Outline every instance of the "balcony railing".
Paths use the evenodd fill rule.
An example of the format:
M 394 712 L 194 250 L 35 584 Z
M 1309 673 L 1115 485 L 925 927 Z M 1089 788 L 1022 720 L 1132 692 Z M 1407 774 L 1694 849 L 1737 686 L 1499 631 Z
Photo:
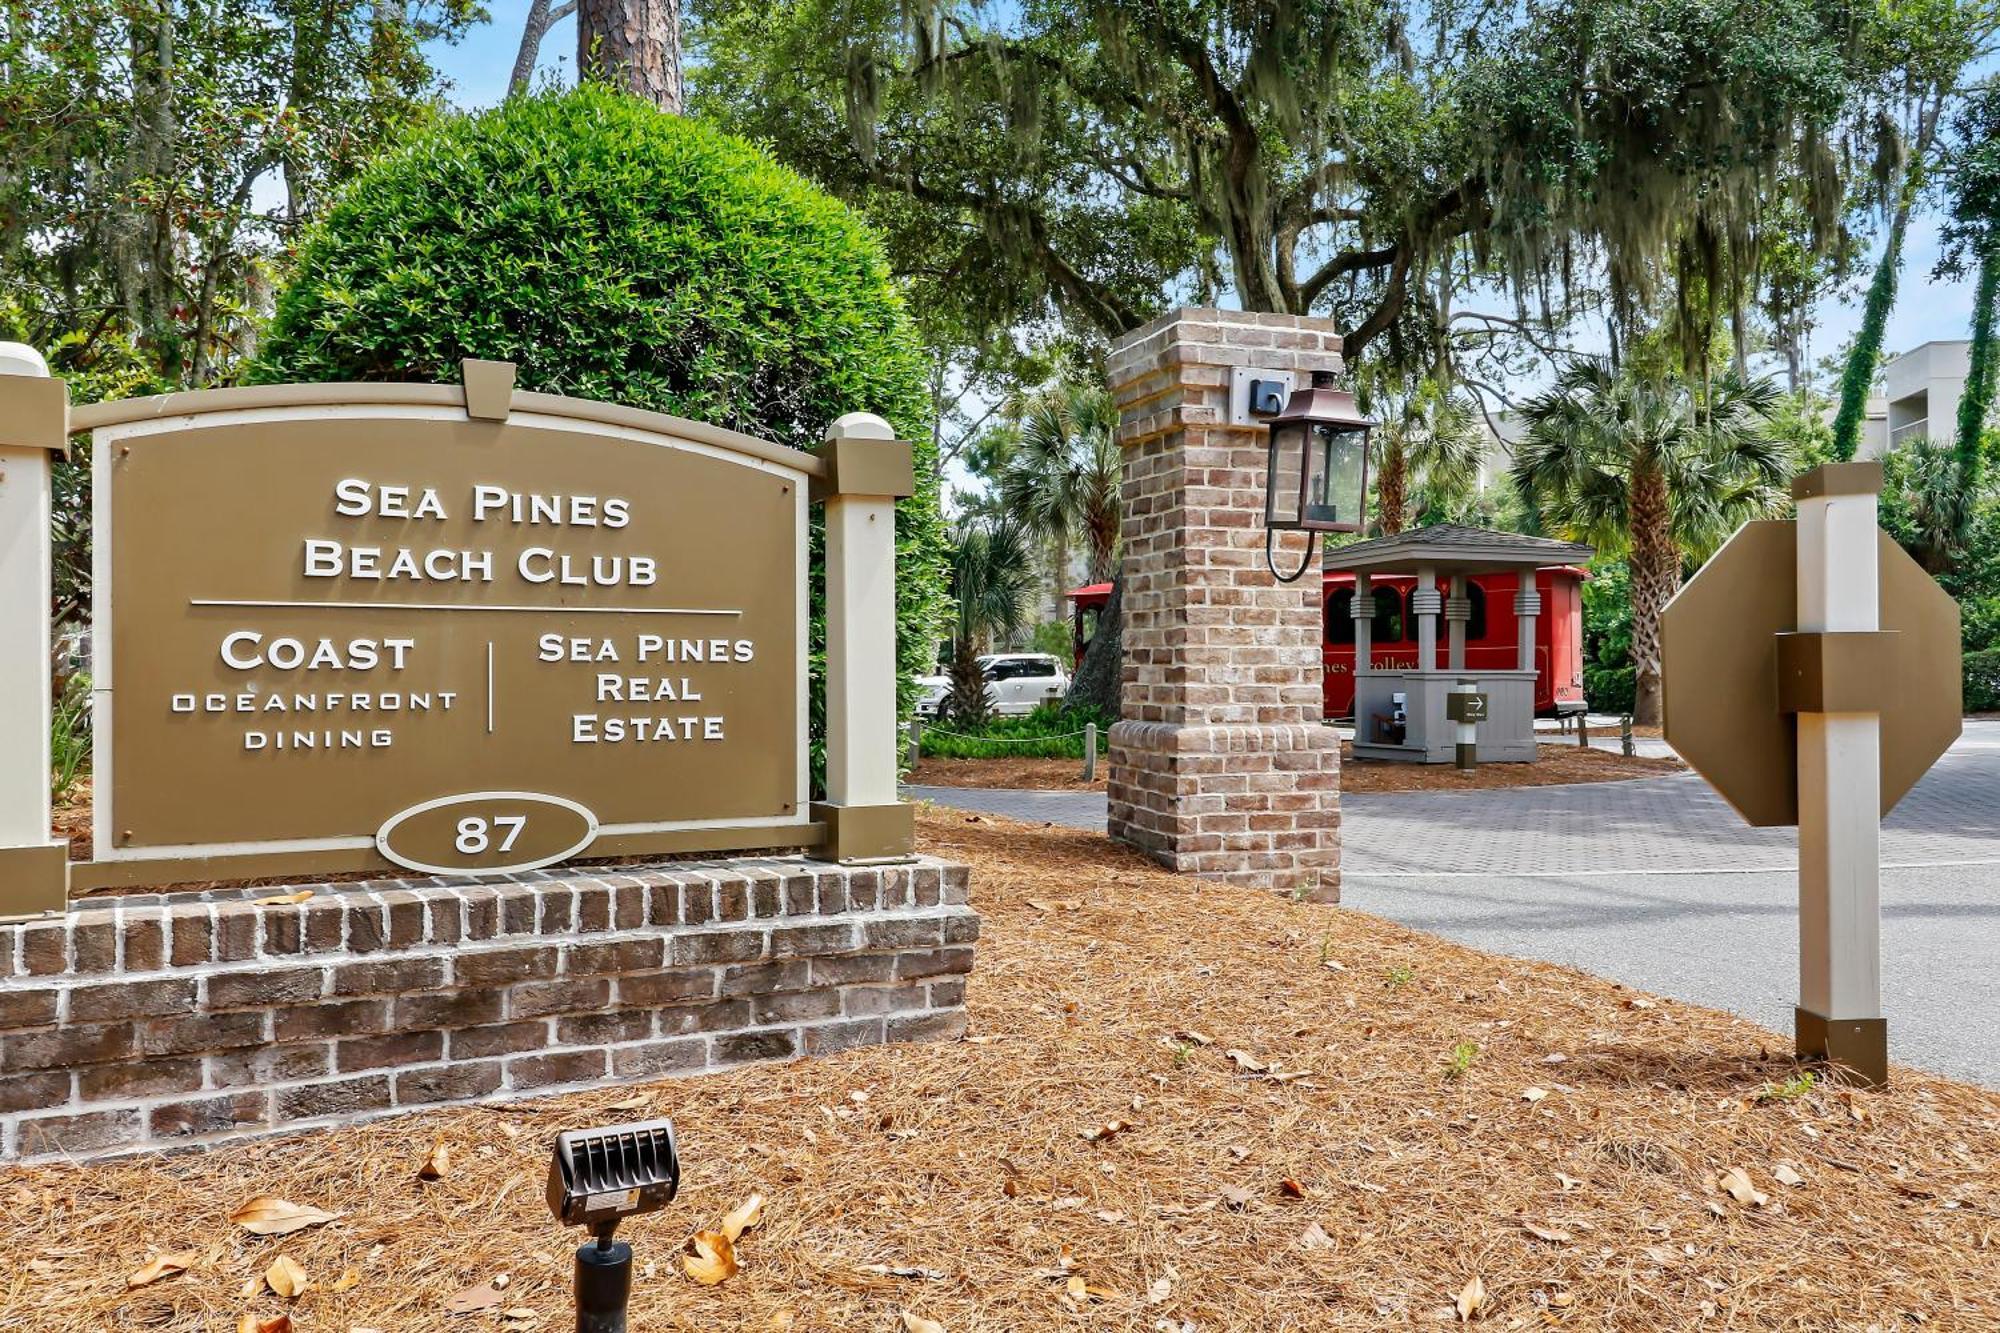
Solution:
M 1923 439 L 1928 436 L 1928 418 L 1923 418 L 1892 429 L 1889 439 L 1892 447 L 1898 447 L 1911 440 Z

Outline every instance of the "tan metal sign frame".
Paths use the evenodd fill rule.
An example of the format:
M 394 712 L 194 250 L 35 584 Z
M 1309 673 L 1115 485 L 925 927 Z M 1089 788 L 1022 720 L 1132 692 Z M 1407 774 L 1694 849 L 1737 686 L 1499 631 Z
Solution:
M 845 781 L 848 799 L 809 806 L 806 763 L 807 523 L 809 502 L 873 511 L 912 489 L 909 446 L 893 441 L 874 418 L 842 418 L 821 455 L 805 453 L 699 422 L 616 405 L 513 390 L 510 364 L 467 362 L 466 385 L 361 384 L 272 386 L 171 395 L 74 408 L 68 428 L 95 433 L 98 608 L 93 630 L 99 668 L 96 860 L 69 866 L 71 889 L 317 873 L 482 870 L 461 856 L 434 863 L 443 820 L 463 812 L 480 821 L 511 803 L 542 801 L 562 830 L 520 851 L 543 864 L 570 855 L 613 856 L 819 846 L 844 857 L 907 855 L 909 813 L 879 781 Z M 149 613 L 165 628 L 188 608 L 138 605 L 133 595 L 153 574 L 120 563 L 120 529 L 155 518 L 120 511 L 120 467 L 168 442 L 224 441 L 234 431 L 239 459 L 260 440 L 344 429 L 393 437 L 406 446 L 432 437 L 457 449 L 513 446 L 559 451 L 564 441 L 599 452 L 637 450 L 632 459 L 699 459 L 705 474 L 655 481 L 648 502 L 681 504 L 680 519 L 701 528 L 706 559 L 689 577 L 712 586 L 745 546 L 782 541 L 788 569 L 773 594 L 788 608 L 787 633 L 771 636 L 776 657 L 743 674 L 750 687 L 781 690 L 784 737 L 761 737 L 756 750 L 714 751 L 754 759 L 751 763 L 711 762 L 642 794 L 659 817 L 598 821 L 593 802 L 571 800 L 578 782 L 467 772 L 462 783 L 411 789 L 423 800 L 390 802 L 379 820 L 346 819 L 338 833 L 271 837 L 248 815 L 238 837 L 211 836 L 230 817 L 209 818 L 195 807 L 217 798 L 191 770 L 175 792 L 150 795 L 150 816 L 165 830 L 180 816 L 207 835 L 150 837 L 120 817 L 121 765 L 140 764 L 152 789 L 172 776 L 175 747 L 119 752 L 119 735 L 139 725 L 121 709 L 119 652 L 126 635 L 151 632 Z M 230 551 L 255 546 L 257 494 L 230 494 L 200 518 L 200 533 Z M 575 608 L 561 599 L 591 595 L 557 590 L 532 610 L 559 619 Z M 426 470 L 424 449 L 411 447 L 396 481 L 411 482 Z M 891 613 L 870 590 L 864 639 L 880 638 L 872 622 Z M 675 812 L 726 805 L 739 794 L 743 810 L 675 819 Z M 839 749 L 872 755 L 875 739 L 842 737 Z M 829 837 L 836 816 L 871 837 Z M 176 548 L 156 533 L 147 544 L 149 562 Z M 734 705 L 753 734 L 759 722 L 740 691 Z M 828 611 L 837 618 L 854 597 L 833 588 Z M 759 591 L 738 579 L 736 606 L 748 605 Z M 456 610 L 493 611 L 469 591 Z M 296 524 L 299 505 L 289 502 L 272 522 Z M 718 491 L 731 477 L 745 479 L 757 490 Z M 738 770 L 756 768 L 762 784 L 750 792 Z M 367 618 L 373 607 L 327 610 L 326 614 Z M 693 503 L 664 494 L 683 486 L 700 490 Z M 269 822 L 289 834 L 296 820 L 285 815 Z M 773 796 L 772 772 L 783 772 L 782 799 Z M 403 607 L 412 619 L 429 613 L 428 605 Z M 448 467 L 444 477 L 459 484 L 465 475 Z M 871 699 L 880 682 L 859 682 Z M 845 759 L 829 782 L 848 777 Z

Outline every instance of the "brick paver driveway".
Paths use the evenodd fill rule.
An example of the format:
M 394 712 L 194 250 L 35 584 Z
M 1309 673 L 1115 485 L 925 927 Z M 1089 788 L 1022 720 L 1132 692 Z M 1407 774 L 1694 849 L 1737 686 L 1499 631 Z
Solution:
M 1482 948 L 1569 964 L 1679 998 L 1734 1010 L 1785 1034 L 1790 1031 L 1796 972 L 1795 834 L 1791 829 L 1748 829 L 1698 778 L 1682 775 L 1631 782 L 1441 794 L 1354 795 L 1344 801 L 1344 904 Z M 2000 1084 L 2000 722 L 1969 721 L 1959 743 L 1892 813 L 1883 833 L 1884 988 L 1893 1058 L 1957 1076 Z M 1104 826 L 1104 798 L 1097 794 L 915 788 L 911 794 L 958 807 L 1083 827 Z

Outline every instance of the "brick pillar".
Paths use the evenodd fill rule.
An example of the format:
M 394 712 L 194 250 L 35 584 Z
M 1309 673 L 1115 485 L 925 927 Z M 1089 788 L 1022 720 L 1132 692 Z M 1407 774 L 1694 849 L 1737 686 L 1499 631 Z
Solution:
M 1109 832 L 1173 869 L 1199 877 L 1329 901 L 1339 895 L 1339 746 L 1337 733 L 1321 724 L 1323 691 L 1321 582 L 1315 570 L 1289 586 L 1276 581 L 1265 562 L 1263 516 L 1267 428 L 1228 425 L 1231 367 L 1290 370 L 1302 384 L 1314 370 L 1339 370 L 1341 339 L 1328 322 L 1314 318 L 1181 308 L 1118 340 L 1108 359 L 1108 382 L 1122 414 L 1122 716 L 1109 735 Z M 1279 540 L 1278 561 L 1287 570 L 1300 559 L 1304 538 L 1290 533 Z

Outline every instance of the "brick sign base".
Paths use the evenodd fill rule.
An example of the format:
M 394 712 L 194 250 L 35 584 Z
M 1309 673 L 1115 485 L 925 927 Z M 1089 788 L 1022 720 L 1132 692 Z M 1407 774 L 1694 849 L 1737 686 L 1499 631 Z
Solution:
M 967 868 L 925 857 L 902 867 L 853 868 L 781 857 L 615 870 L 543 871 L 497 881 L 391 881 L 321 886 L 302 904 L 261 902 L 296 890 L 266 888 L 78 902 L 65 919 L 0 926 L 0 1161 L 94 1156 L 345 1122 L 452 1102 L 516 1098 L 904 1040 L 954 1038 L 964 1031 L 964 987 L 980 922 L 966 903 Z

